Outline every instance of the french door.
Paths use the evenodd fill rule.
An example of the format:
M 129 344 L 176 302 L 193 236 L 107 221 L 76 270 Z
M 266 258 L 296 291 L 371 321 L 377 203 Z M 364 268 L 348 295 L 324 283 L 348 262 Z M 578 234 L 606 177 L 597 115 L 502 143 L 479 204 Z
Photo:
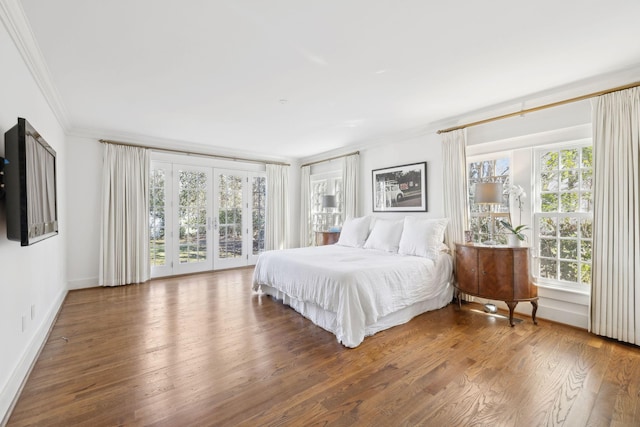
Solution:
M 255 264 L 258 256 L 264 249 L 265 206 L 266 200 L 266 180 L 264 173 L 239 171 L 153 161 L 151 167 L 150 184 L 150 249 L 151 277 L 158 277 L 250 265 Z

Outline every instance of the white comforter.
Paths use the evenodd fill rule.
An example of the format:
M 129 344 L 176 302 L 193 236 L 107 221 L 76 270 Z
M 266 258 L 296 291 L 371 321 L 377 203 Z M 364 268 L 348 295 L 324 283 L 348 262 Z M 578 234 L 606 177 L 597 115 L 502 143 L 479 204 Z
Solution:
M 375 250 L 368 250 L 335 245 L 265 252 L 260 256 L 255 268 L 253 280 L 253 290 L 258 291 L 261 285 L 268 285 L 287 297 L 305 303 L 312 303 L 325 310 L 336 314 L 335 334 L 340 342 L 347 347 L 356 347 L 364 340 L 366 326 L 374 324 L 381 318 L 418 302 L 442 295 L 443 287 L 449 287 L 452 268 L 452 258 L 443 252 L 437 263 L 426 258 L 393 254 Z

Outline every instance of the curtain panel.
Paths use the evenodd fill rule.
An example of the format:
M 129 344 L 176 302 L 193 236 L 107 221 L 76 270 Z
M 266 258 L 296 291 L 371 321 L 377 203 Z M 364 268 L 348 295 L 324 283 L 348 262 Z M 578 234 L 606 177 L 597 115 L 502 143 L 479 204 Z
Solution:
M 360 158 L 359 153 L 343 157 L 342 171 L 343 189 L 343 223 L 346 218 L 353 218 L 358 217 L 359 211 L 359 166 Z
M 270 164 L 266 164 L 267 186 L 267 205 L 265 245 L 265 250 L 284 249 L 288 248 L 289 206 L 289 200 L 288 196 L 289 186 L 289 166 Z
M 640 346 L 640 126 L 640 87 L 599 96 L 593 103 L 594 216 L 593 225 L 592 278 L 590 325 L 591 332 Z
M 150 279 L 149 243 L 149 183 L 150 163 L 148 150 L 143 148 L 104 144 L 102 199 L 101 232 L 99 279 L 99 286 L 115 286 L 144 282 Z
M 445 235 L 445 239 L 452 252 L 455 251 L 455 242 L 464 242 L 464 231 L 468 226 L 468 200 L 467 177 L 466 142 L 466 130 L 463 129 L 444 133 L 442 137 L 442 149 L 444 176 L 443 182 L 444 198 L 444 211 L 445 215 L 449 220 Z
M 312 246 L 311 219 L 311 193 L 310 195 L 311 187 L 310 174 L 311 166 L 305 166 L 301 168 L 301 182 L 300 205 L 301 203 L 300 212 L 300 247 Z

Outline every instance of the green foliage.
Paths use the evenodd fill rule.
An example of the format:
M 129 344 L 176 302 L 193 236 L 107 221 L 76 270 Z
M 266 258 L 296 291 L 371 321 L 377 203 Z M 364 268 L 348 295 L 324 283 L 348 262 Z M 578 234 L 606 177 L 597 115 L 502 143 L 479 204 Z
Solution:
M 526 236 L 521 232 L 530 228 L 526 225 L 520 225 L 516 227 L 514 227 L 508 222 L 504 220 L 500 220 L 499 222 L 508 230 L 518 238 L 519 240 L 524 241 Z

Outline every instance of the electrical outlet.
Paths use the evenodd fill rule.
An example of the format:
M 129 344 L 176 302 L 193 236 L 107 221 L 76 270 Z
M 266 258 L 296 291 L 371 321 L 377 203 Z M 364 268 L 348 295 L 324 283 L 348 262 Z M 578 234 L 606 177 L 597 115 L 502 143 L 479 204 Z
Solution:
M 34 320 L 35 318 L 36 313 L 35 312 L 35 304 L 32 304 L 31 307 L 31 320 Z

